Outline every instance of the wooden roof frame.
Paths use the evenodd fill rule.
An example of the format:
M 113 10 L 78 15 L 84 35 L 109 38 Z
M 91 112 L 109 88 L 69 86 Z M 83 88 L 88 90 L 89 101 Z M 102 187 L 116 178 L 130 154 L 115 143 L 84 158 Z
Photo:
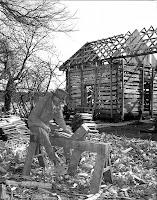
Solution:
M 144 55 L 153 54 L 157 53 L 157 27 L 155 30 L 152 25 L 149 29 L 144 28 L 139 32 L 136 28 L 133 33 L 127 32 L 126 34 L 122 34 L 104 39 L 99 40 L 91 42 L 88 42 L 82 46 L 79 50 L 60 66 L 60 70 L 65 70 L 69 67 L 82 64 L 88 63 L 101 62 L 106 62 L 104 61 L 110 62 L 111 60 L 123 58 L 140 56 Z

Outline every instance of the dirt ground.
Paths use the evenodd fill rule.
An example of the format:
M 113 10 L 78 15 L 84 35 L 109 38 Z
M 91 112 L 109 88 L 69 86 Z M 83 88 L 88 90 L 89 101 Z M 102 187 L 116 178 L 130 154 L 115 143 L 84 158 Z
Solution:
M 157 141 L 157 133 L 151 133 L 151 131 L 147 133 L 143 132 L 143 130 L 148 130 L 154 126 L 154 122 L 150 120 L 142 120 L 140 121 L 132 121 L 117 123 L 106 123 L 98 124 L 98 129 L 100 133 L 104 132 L 108 134 L 113 134 L 119 136 L 126 136 L 128 138 L 133 138 L 150 139 L 156 141 Z

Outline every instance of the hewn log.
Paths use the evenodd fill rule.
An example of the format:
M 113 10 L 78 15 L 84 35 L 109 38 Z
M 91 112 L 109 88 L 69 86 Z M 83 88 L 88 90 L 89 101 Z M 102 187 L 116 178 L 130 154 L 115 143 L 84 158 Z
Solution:
M 89 151 L 101 154 L 105 154 L 106 149 L 106 145 L 108 145 L 108 143 L 95 142 L 91 141 L 76 141 L 69 139 L 71 138 L 56 137 L 50 136 L 50 139 L 52 146 L 56 146 L 63 147 L 65 146 L 69 148 L 74 149 L 85 151 Z
M 10 186 L 10 185 L 15 186 L 31 187 L 38 187 L 48 189 L 52 189 L 53 188 L 53 184 L 47 183 L 38 182 L 34 181 L 22 181 L 18 182 L 13 180 L 5 180 L 5 183 Z

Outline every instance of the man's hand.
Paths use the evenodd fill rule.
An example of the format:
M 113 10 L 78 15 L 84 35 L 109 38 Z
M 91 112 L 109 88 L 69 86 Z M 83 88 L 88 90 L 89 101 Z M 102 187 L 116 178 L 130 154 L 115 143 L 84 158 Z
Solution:
M 51 131 L 50 127 L 45 125 L 44 130 L 48 133 L 52 132 Z
M 73 135 L 73 133 L 70 127 L 67 127 L 65 131 L 67 133 L 71 135 Z
M 50 123 L 49 126 L 51 129 L 51 130 L 55 130 L 60 128 L 59 127 L 57 124 L 53 123 L 54 124 Z

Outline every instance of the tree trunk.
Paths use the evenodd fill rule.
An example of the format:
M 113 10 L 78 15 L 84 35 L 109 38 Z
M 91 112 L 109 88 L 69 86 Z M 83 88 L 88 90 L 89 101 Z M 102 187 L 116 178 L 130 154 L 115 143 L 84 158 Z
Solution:
M 14 81 L 11 79 L 9 79 L 7 84 L 6 87 L 5 95 L 4 104 L 4 108 L 5 112 L 6 112 L 10 111 L 11 107 L 10 109 L 12 97 L 14 88 Z

